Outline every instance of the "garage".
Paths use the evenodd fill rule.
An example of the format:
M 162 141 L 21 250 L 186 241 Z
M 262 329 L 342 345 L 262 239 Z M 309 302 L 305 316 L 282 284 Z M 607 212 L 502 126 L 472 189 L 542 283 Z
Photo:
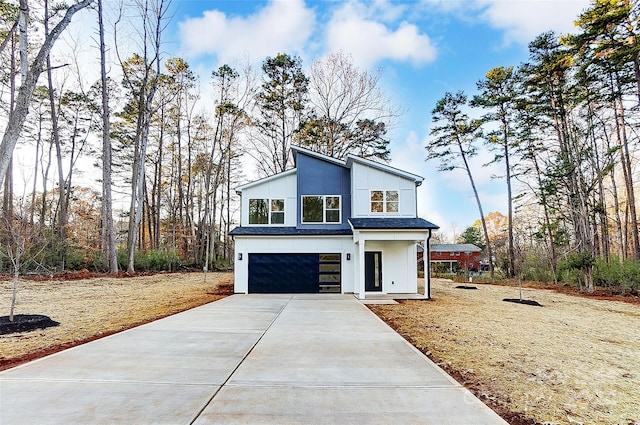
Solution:
M 249 275 L 248 288 L 249 293 L 341 293 L 341 254 L 337 253 L 257 253 L 249 253 L 248 270 Z

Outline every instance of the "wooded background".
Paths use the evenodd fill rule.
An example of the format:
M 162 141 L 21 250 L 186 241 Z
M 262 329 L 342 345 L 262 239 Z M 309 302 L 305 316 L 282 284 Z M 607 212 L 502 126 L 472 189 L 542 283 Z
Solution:
M 183 58 L 163 56 L 163 30 L 171 17 L 169 0 L 141 0 L 130 3 L 110 2 L 104 12 L 101 0 L 85 0 L 61 7 L 43 0 L 0 2 L 0 97 L 4 131 L 0 149 L 0 181 L 2 185 L 2 224 L 0 267 L 4 272 L 20 270 L 43 273 L 82 268 L 114 272 L 121 269 L 231 268 L 233 248 L 228 232 L 238 223 L 238 199 L 233 189 L 253 174 L 245 164 L 257 164 L 259 176 L 267 176 L 292 168 L 291 143 L 339 158 L 351 153 L 388 162 L 388 130 L 401 115 L 382 90 L 379 73 L 357 69 L 347 54 L 337 53 L 306 65 L 299 58 L 285 53 L 263 59 L 262 67 L 224 65 L 212 70 L 208 81 L 201 81 Z M 499 276 L 547 280 L 570 279 L 590 292 L 596 283 L 638 288 L 640 249 L 635 195 L 640 94 L 640 54 L 637 0 L 596 0 L 577 18 L 577 35 L 542 34 L 530 43 L 528 63 L 494 67 L 478 80 L 476 93 L 447 92 L 431 111 L 431 133 L 425 153 L 425 167 L 439 166 L 442 171 L 464 168 L 476 197 L 479 221 L 471 224 L 455 242 L 470 242 L 482 246 Z M 96 16 L 95 57 L 101 61 L 101 75 L 89 86 L 78 59 L 52 57 L 52 47 L 78 10 Z M 495 163 L 501 164 L 508 201 L 502 213 L 483 211 L 470 164 L 480 148 L 495 151 Z M 12 160 L 15 146 L 33 151 L 29 182 L 17 181 Z M 76 175 L 79 163 L 95 162 L 95 176 Z M 129 206 L 122 211 L 114 208 L 114 198 Z M 210 85 L 212 96 L 203 97 L 202 84 Z M 137 52 L 124 51 L 121 46 L 134 46 Z

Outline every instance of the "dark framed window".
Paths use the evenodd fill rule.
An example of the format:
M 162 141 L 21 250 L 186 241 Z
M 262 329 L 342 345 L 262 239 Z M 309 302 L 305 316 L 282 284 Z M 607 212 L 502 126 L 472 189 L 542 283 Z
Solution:
M 341 254 L 336 253 L 334 254 L 319 254 L 318 274 L 319 286 L 319 292 L 326 292 L 341 293 Z

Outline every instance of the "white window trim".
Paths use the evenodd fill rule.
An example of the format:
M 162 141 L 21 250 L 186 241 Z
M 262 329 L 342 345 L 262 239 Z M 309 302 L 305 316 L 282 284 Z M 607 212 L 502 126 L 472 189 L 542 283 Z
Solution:
M 262 200 L 266 200 L 268 205 L 268 209 L 267 218 L 268 222 L 263 224 L 257 223 L 250 223 L 250 213 L 248 214 L 247 219 L 247 226 L 254 226 L 286 226 L 286 198 L 263 198 L 255 197 L 253 198 L 249 198 L 247 208 L 249 211 L 249 205 L 251 200 L 256 199 Z M 272 205 L 272 201 L 277 200 L 283 201 L 284 210 L 282 211 L 284 218 L 282 223 L 271 224 Z
M 376 215 L 386 214 L 391 215 L 400 215 L 400 195 L 401 191 L 396 189 L 389 190 L 377 189 L 371 189 L 369 192 L 369 213 Z M 396 202 L 398 205 L 398 210 L 394 212 L 387 212 L 387 192 L 392 192 L 390 191 L 397 192 L 398 198 Z M 373 202 L 375 202 L 371 200 L 372 192 L 383 192 L 383 197 L 382 201 L 374 201 L 377 202 L 382 202 L 383 206 L 382 212 L 372 211 L 371 204 Z
M 342 196 L 329 194 L 330 195 L 319 195 L 307 194 L 305 195 L 301 195 L 300 208 L 300 222 L 303 224 L 310 224 L 308 225 L 317 224 L 336 224 L 334 225 L 342 224 Z M 323 212 L 323 216 L 322 214 L 323 221 L 319 221 L 309 222 L 304 221 L 304 210 L 303 212 L 304 205 L 303 201 L 305 197 L 322 197 Z M 339 214 L 339 220 L 336 222 L 326 222 L 326 214 L 327 210 L 326 205 L 326 197 L 337 197 L 339 200 L 339 206 L 338 210 Z M 332 208 L 328 211 L 334 211 Z

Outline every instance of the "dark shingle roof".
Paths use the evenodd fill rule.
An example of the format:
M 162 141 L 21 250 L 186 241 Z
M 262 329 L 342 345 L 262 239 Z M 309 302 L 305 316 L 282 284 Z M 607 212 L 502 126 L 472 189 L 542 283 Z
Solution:
M 432 229 L 438 229 L 438 226 L 421 218 L 410 218 L 382 217 L 380 218 L 350 218 L 349 221 L 354 229 L 401 229 L 408 230 L 413 229 L 417 230 Z
M 230 232 L 229 234 L 233 236 L 290 236 L 294 235 L 299 236 L 311 236 L 334 235 L 338 236 L 343 235 L 352 235 L 352 231 L 349 229 L 332 229 L 328 228 L 322 229 L 309 229 L 305 228 L 299 229 L 295 227 L 273 227 L 267 226 L 263 227 L 259 226 L 253 226 L 249 227 L 237 227 Z
M 431 244 L 430 248 L 433 253 L 435 251 L 440 252 L 481 252 L 482 249 L 472 244 Z

